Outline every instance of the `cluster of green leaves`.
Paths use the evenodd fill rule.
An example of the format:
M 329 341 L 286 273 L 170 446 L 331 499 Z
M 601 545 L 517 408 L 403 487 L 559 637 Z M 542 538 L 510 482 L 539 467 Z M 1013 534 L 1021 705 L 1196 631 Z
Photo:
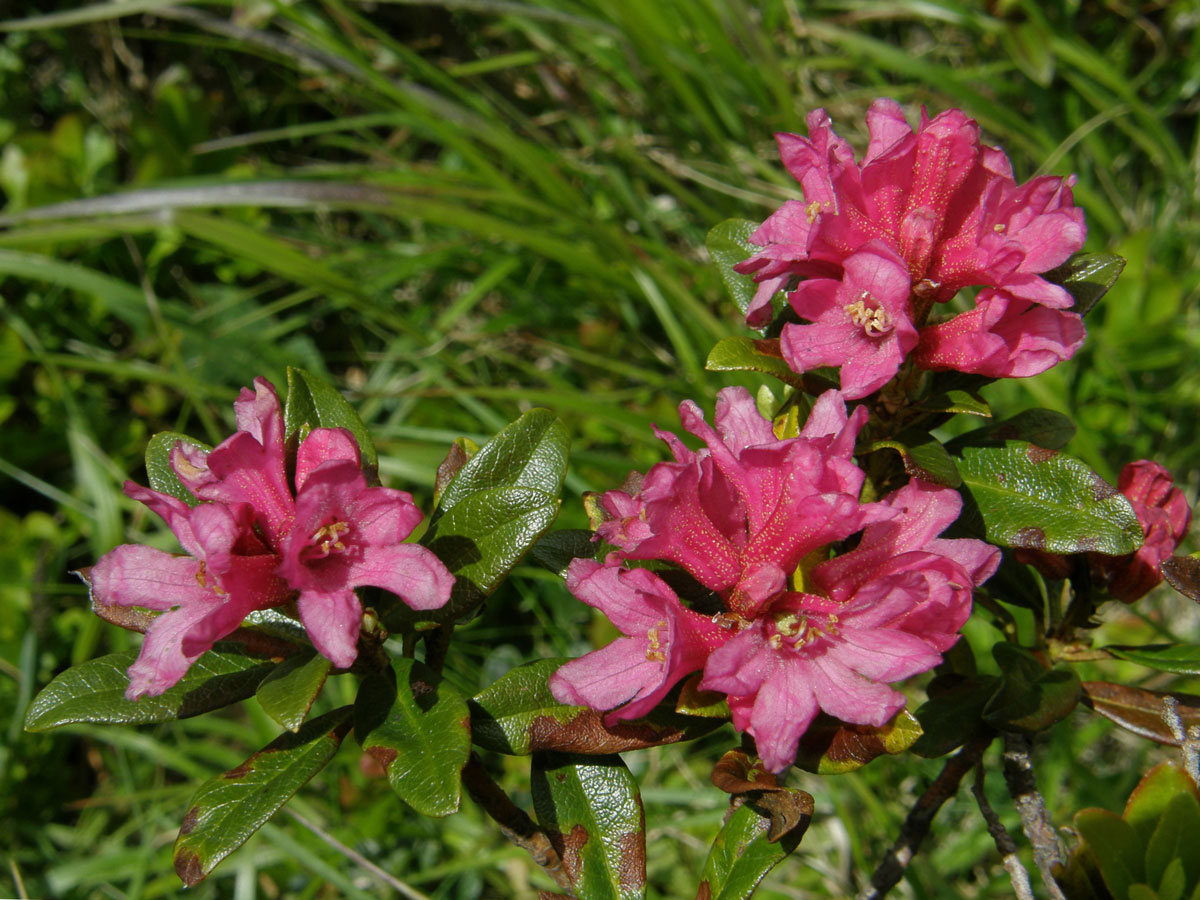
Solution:
M 228 402 L 253 373 L 281 383 L 287 365 L 300 365 L 349 391 L 377 439 L 383 476 L 425 497 L 446 444 L 462 433 L 481 441 L 534 402 L 561 412 L 574 438 L 563 524 L 584 524 L 579 492 L 608 486 L 659 457 L 647 424 L 672 427 L 678 399 L 711 393 L 721 382 L 696 378 L 712 341 L 729 330 L 715 324 L 719 283 L 703 259 L 703 234 L 723 217 L 761 218 L 796 189 L 776 161 L 771 132 L 803 129 L 803 114 L 823 104 L 852 141 L 864 106 L 881 93 L 935 110 L 962 105 L 1014 158 L 1018 173 L 1077 171 L 1095 249 L 1115 250 L 1130 261 L 1120 283 L 1091 316 L 1081 365 L 987 389 L 997 410 L 1039 405 L 1071 414 L 1082 426 L 1069 449 L 1111 481 L 1124 460 L 1152 455 L 1194 486 L 1197 388 L 1194 303 L 1197 281 L 1194 182 L 1194 23 L 1181 3 L 1148 8 L 1136 19 L 1111 6 L 1010 2 L 982 8 L 953 2 L 890 5 L 694 2 L 627 4 L 590 0 L 518 4 L 203 3 L 103 3 L 48 15 L 44 3 L 15 0 L 0 27 L 0 182 L 6 214 L 0 240 L 0 658 L 0 705 L 8 735 L 0 744 L 0 819 L 13 823 L 12 860 L 32 895 L 155 897 L 177 892 L 164 841 L 186 806 L 188 782 L 234 766 L 280 727 L 254 704 L 137 731 L 68 725 L 69 734 L 20 734 L 34 690 L 64 668 L 137 641 L 87 612 L 84 587 L 68 574 L 124 540 L 171 541 L 119 493 L 154 431 L 191 432 L 212 443 L 228 432 Z M 344 753 L 298 805 L 306 817 L 438 897 L 474 897 L 487 890 L 529 896 L 526 859 L 488 832 L 469 804 L 435 833 L 398 810 Z M 581 654 L 608 635 L 544 573 L 520 566 L 449 654 L 469 697 L 524 658 Z M 832 828 L 817 817 L 808 840 L 833 849 L 828 865 L 783 867 L 795 889 L 851 894 L 850 870 L 867 868 L 905 816 L 912 765 L 884 757 L 816 797 Z M 686 891 L 679 874 L 700 868 L 725 803 L 695 790 L 705 755 L 674 744 L 635 763 L 647 808 L 682 836 L 648 860 L 650 892 Z M 264 827 L 255 850 L 217 870 L 221 891 L 255 884 L 362 897 L 347 859 L 306 829 Z M 1092 775 L 1061 796 L 1064 811 L 1127 794 L 1144 745 L 1106 738 L 1078 714 L 1044 751 L 1050 779 L 1087 759 Z M 991 843 L 985 831 L 951 808 L 950 839 L 914 861 L 909 878 L 926 895 L 976 870 Z M 1149 623 L 1126 615 L 1120 642 L 1177 640 L 1187 612 L 1169 605 Z M 1130 681 L 1153 670 L 1107 661 L 1084 677 Z M 514 624 L 513 608 L 543 623 L 568 623 L 581 637 Z M 520 793 L 526 775 L 506 769 L 501 780 Z

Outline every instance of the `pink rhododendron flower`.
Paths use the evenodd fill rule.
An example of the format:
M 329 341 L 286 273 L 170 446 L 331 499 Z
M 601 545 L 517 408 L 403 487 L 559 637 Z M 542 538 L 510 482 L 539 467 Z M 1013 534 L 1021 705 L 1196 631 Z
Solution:
M 455 579 L 427 548 L 403 542 L 423 517 L 410 495 L 402 491 L 367 486 L 360 463 L 358 446 L 349 432 L 342 429 L 316 429 L 300 445 L 297 456 L 295 516 L 280 548 L 283 559 L 278 571 L 292 588 L 299 590 L 298 610 L 309 636 L 319 651 L 341 668 L 350 666 L 355 658 L 363 608 L 353 588 L 366 585 L 380 587 L 399 596 L 413 609 L 428 610 L 446 604 Z
M 1160 465 L 1150 460 L 1140 460 L 1126 464 L 1120 473 L 1118 485 L 1120 491 L 1130 502 L 1144 531 L 1145 539 L 1142 547 L 1132 555 L 1114 557 L 1093 553 L 1089 555 L 1094 573 L 1106 583 L 1109 594 L 1129 604 L 1144 595 L 1161 581 L 1160 564 L 1173 555 L 1176 548 L 1187 532 L 1191 517 L 1191 511 L 1183 491 L 1175 487 L 1170 473 Z
M 908 352 L 917 344 L 917 332 L 909 318 L 908 303 L 911 285 L 905 264 L 882 241 L 873 241 L 845 259 L 842 279 L 815 278 L 804 281 L 788 298 L 797 313 L 815 324 L 805 325 L 787 324 L 780 339 L 783 355 L 791 368 L 799 373 L 822 366 L 841 366 L 841 393 L 848 399 L 862 398 L 878 389 L 895 375 Z
M 961 511 L 961 497 L 953 491 L 914 481 L 881 501 L 899 515 L 868 526 L 855 550 L 817 565 L 804 585 L 817 590 L 783 594 L 769 609 L 710 656 L 700 688 L 727 693 L 735 726 L 752 734 L 765 765 L 776 772 L 793 762 L 800 737 L 820 710 L 849 723 L 882 726 L 904 706 L 905 698 L 887 685 L 932 668 L 958 637 L 958 631 L 970 614 L 972 590 L 993 574 L 1000 561 L 1000 551 L 978 540 L 936 538 Z
M 867 416 L 863 407 L 848 417 L 841 396 L 830 391 L 819 400 L 813 418 L 825 431 L 807 428 L 799 437 L 779 440 L 745 388 L 725 388 L 718 396 L 714 427 L 707 425 L 697 405 L 687 400 L 679 407 L 685 429 L 705 441 L 706 447 L 694 453 L 668 432 L 657 432 L 672 450 L 675 461 L 656 464 L 645 476 L 636 498 L 617 490 L 605 493 L 601 503 L 615 519 L 600 526 L 597 533 L 620 548 L 626 559 L 664 559 L 680 565 L 705 586 L 722 594 L 731 610 L 747 615 L 779 589 L 807 553 L 853 533 L 876 519 L 893 515 L 889 509 L 857 501 L 865 476 L 851 460 L 854 438 Z
M 179 681 L 192 663 L 218 640 L 235 630 L 250 612 L 284 603 L 292 592 L 275 571 L 280 560 L 259 538 L 253 528 L 253 510 L 246 504 L 204 504 L 193 508 L 179 499 L 126 482 L 125 494 L 146 505 L 165 520 L 189 555 L 178 556 L 140 545 L 123 545 L 104 555 L 91 569 L 88 577 L 97 603 L 107 606 L 141 607 L 162 612 L 149 625 L 139 656 L 129 670 L 130 684 L 125 694 L 129 699 L 160 694 Z
M 354 662 L 363 609 L 353 589 L 367 584 L 391 591 L 415 609 L 432 609 L 447 603 L 454 578 L 430 550 L 404 542 L 422 516 L 408 493 L 366 485 L 355 438 L 344 429 L 316 429 L 298 446 L 294 493 L 287 480 L 282 412 L 273 385 L 259 377 L 253 391 L 244 389 L 235 404 L 238 432 L 209 452 L 179 442 L 171 453 L 171 466 L 182 482 L 202 501 L 195 509 L 172 497 L 129 484 L 125 491 L 164 517 L 189 556 L 179 557 L 131 544 L 114 549 L 93 567 L 89 576 L 98 602 L 110 606 L 135 606 L 164 611 L 149 626 L 141 654 L 130 671 L 129 697 L 160 693 L 178 681 L 196 658 L 237 627 L 249 612 L 297 599 L 300 616 L 316 648 L 341 668 Z
M 1066 261 L 1084 242 L 1083 212 L 1073 205 L 1072 178 L 1040 177 L 1018 186 L 1004 152 L 980 143 L 978 125 L 959 110 L 949 110 L 931 119 L 924 114 L 915 133 L 906 122 L 899 104 L 880 98 L 866 114 L 870 139 L 865 157 L 856 162 L 852 148 L 834 133 L 823 109 L 808 115 L 809 135 L 777 134 L 782 160 L 801 186 L 805 200 L 785 202 L 749 239 L 763 248 L 735 268 L 760 282 L 746 315 L 750 325 L 765 326 L 771 318 L 770 298 L 795 278 L 846 279 L 849 262 L 868 245 L 883 244 L 902 261 L 909 275 L 908 320 L 922 327 L 933 304 L 950 300 L 962 287 L 981 286 L 1003 290 L 1014 306 L 1006 317 L 1000 310 L 958 326 L 958 332 L 999 329 L 996 337 L 1019 358 L 1001 361 L 995 341 L 988 349 L 990 367 L 1011 374 L 1056 362 L 1053 352 L 1071 354 L 1078 322 L 1044 315 L 1022 315 L 1031 303 L 1050 310 L 1067 309 L 1074 301 L 1065 290 L 1040 276 Z M 951 359 L 971 363 L 973 358 L 951 347 L 933 361 L 944 368 Z M 814 350 L 803 360 L 794 348 L 790 356 L 809 368 L 817 356 L 834 358 L 833 349 Z M 802 337 L 831 345 L 831 334 L 810 330 Z M 862 370 L 861 350 L 840 362 Z M 1052 321 L 1064 337 L 1050 348 Z M 856 386 L 875 381 L 860 374 L 850 380 Z M 821 325 L 832 325 L 833 315 L 828 311 Z M 883 365 L 874 365 L 871 373 L 882 373 Z M 1029 341 L 1020 335 L 1032 331 Z
M 1084 341 L 1085 331 L 1080 314 L 1048 308 L 1011 296 L 1006 292 L 987 289 L 979 293 L 974 310 L 958 315 L 946 322 L 920 329 L 920 340 L 913 357 L 920 367 L 935 370 L 953 370 L 995 377 L 1026 377 L 1041 373 L 1061 361 L 1071 358 Z
M 567 586 L 578 599 L 601 610 L 625 635 L 605 647 L 561 666 L 548 682 L 554 697 L 561 702 L 614 711 L 604 718 L 606 723 L 639 717 L 649 712 L 682 677 L 701 668 L 711 650 L 727 636 L 711 619 L 685 608 L 671 589 L 658 576 L 645 569 L 627 570 L 578 558 L 568 568 Z
M 686 609 L 671 590 L 653 573 L 582 561 L 573 562 L 568 583 L 579 598 L 607 613 L 626 637 L 561 668 L 551 683 L 558 700 L 619 712 L 613 719 L 645 715 L 686 673 L 702 668 L 701 689 L 726 693 L 735 726 L 753 735 L 766 768 L 777 773 L 793 762 L 801 736 L 820 710 L 851 723 L 882 726 L 906 703 L 890 684 L 936 666 L 970 613 L 972 593 L 998 567 L 1000 551 L 980 541 L 938 537 L 961 512 L 961 498 L 955 491 L 914 481 L 876 503 L 858 502 L 864 474 L 852 463 L 853 443 L 866 415 L 861 407 L 849 416 L 840 393 L 831 390 L 818 399 L 799 437 L 780 440 L 744 389 L 730 387 L 720 393 L 712 428 L 690 402 L 680 406 L 685 427 L 706 445 L 691 452 L 675 436 L 660 432 L 676 459 L 652 467 L 634 494 L 616 490 L 603 496 L 601 505 L 613 518 L 596 529 L 627 559 L 657 559 L 676 563 L 721 597 L 725 610 L 708 620 Z M 852 551 L 830 557 L 831 544 L 862 531 Z

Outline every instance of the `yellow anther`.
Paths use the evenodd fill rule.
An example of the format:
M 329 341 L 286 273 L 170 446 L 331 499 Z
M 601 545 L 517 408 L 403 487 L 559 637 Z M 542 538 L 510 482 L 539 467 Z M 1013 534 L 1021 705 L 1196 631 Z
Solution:
M 654 662 L 666 662 L 666 657 L 664 653 L 658 650 L 649 650 L 646 654 L 647 661 Z
M 868 292 L 864 291 L 860 299 L 843 307 L 844 311 L 854 324 L 864 329 L 867 336 L 872 337 L 880 336 L 892 330 L 893 324 L 891 317 L 885 309 L 868 307 L 866 302 L 875 300 Z
M 805 208 L 806 216 L 809 224 L 814 223 L 822 208 L 822 203 L 819 201 L 811 201 Z M 825 204 L 827 207 L 828 203 Z
M 993 231 L 997 233 L 1003 233 L 1006 229 L 1006 225 L 1002 223 L 998 223 L 993 226 Z

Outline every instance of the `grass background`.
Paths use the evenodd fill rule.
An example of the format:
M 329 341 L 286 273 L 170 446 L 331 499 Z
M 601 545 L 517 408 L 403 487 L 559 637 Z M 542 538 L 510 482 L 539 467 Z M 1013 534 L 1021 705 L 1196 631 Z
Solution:
M 62 667 L 131 644 L 132 637 L 93 618 L 70 571 L 130 539 L 172 546 L 155 521 L 119 493 L 124 478 L 146 482 L 140 457 L 149 434 L 170 428 L 215 442 L 231 429 L 230 400 L 257 373 L 282 384 L 287 364 L 325 374 L 351 397 L 377 438 L 385 482 L 429 500 L 435 465 L 458 434 L 483 439 L 531 405 L 548 406 L 566 419 L 575 441 L 560 526 L 582 526 L 581 491 L 610 487 L 662 457 L 648 425 L 675 428 L 681 398 L 708 403 L 727 379 L 701 371 L 712 342 L 742 329 L 703 250 L 706 230 L 726 217 L 761 219 L 798 189 L 775 158 L 773 131 L 803 131 L 807 111 L 826 106 L 843 136 L 864 147 L 863 111 L 874 97 L 888 94 L 912 109 L 962 107 L 1012 156 L 1018 177 L 1074 171 L 1090 228 L 1087 248 L 1126 255 L 1126 274 L 1088 321 L 1090 339 L 1075 361 L 1035 379 L 990 387 L 988 397 L 1004 415 L 1034 404 L 1073 414 L 1081 428 L 1070 449 L 1111 479 L 1126 460 L 1155 456 L 1196 496 L 1200 385 L 1197 350 L 1200 9 L 1195 2 L 828 2 L 716 0 L 448 0 L 274 0 L 52 4 L 15 0 L 0 27 L 0 708 L 0 820 L 9 824 L 0 895 L 144 899 L 178 894 L 169 850 L 193 783 L 241 761 L 278 731 L 252 701 L 223 714 L 145 729 L 82 727 L 29 736 L 19 725 L 31 695 Z M 446 821 L 419 820 L 369 775 L 349 745 L 314 783 L 279 817 L 192 893 L 194 897 L 398 897 L 330 842 L 342 842 L 431 898 L 531 897 L 549 882 L 470 805 Z M 818 817 L 799 852 L 771 876 L 762 897 L 846 895 L 870 872 L 936 764 L 899 758 L 835 779 L 791 776 L 817 798 Z M 652 897 L 689 898 L 725 802 L 707 783 L 707 768 L 732 737 L 724 732 L 697 744 L 629 755 L 646 799 Z M 582 653 L 605 634 L 557 582 L 522 568 L 457 642 L 451 666 L 466 687 L 482 687 L 514 664 L 539 655 Z M 1039 775 L 1057 825 L 1082 805 L 1117 807 L 1151 757 L 1162 756 L 1077 712 L 1039 748 Z M 972 806 L 962 797 L 943 813 L 898 896 L 1006 896 L 1011 890 Z M 1196 639 L 1196 615 L 1170 596 L 1112 620 L 1129 642 L 1162 633 Z M 519 802 L 529 803 L 527 760 L 489 761 Z M 322 703 L 344 703 L 353 685 L 332 682 Z M 1145 671 L 1110 664 L 1103 677 L 1141 679 Z M 1002 785 L 993 765 L 988 790 L 1000 807 Z

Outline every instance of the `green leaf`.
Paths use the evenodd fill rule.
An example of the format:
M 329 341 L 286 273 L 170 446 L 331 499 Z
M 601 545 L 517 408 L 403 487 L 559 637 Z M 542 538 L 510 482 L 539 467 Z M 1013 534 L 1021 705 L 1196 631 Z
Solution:
M 751 276 L 736 272 L 732 267 L 753 255 L 759 248 L 749 242 L 749 237 L 759 227 L 757 223 L 739 219 L 728 219 L 714 226 L 708 233 L 706 242 L 708 251 L 729 293 L 743 316 L 749 307 L 757 287 Z
M 958 469 L 963 481 L 964 498 L 971 502 L 982 518 L 987 541 L 1001 546 L 1039 549 L 1062 554 L 1091 551 L 1114 555 L 1130 554 L 1140 548 L 1144 533 L 1128 500 L 1080 460 L 1022 442 L 1010 441 L 1002 447 L 964 448 Z
M 645 896 L 646 860 L 644 811 L 636 782 L 619 756 L 582 757 L 557 753 L 538 753 L 533 756 L 531 779 L 533 802 L 539 823 L 558 852 L 576 895 L 582 900 L 634 900 Z
M 756 339 L 740 336 L 722 338 L 711 350 L 704 366 L 708 371 L 753 371 L 771 375 L 790 385 L 801 388 L 804 384 L 804 375 L 794 372 L 781 355 L 778 340 Z
M 1128 823 L 1113 813 L 1099 809 L 1084 809 L 1074 815 L 1075 828 L 1091 849 L 1106 886 L 1114 897 L 1127 897 L 1130 885 L 1144 882 L 1143 846 Z
M 907 433 L 892 439 L 876 441 L 860 449 L 860 453 L 870 453 L 885 449 L 891 449 L 899 453 L 906 473 L 912 478 L 917 478 L 935 485 L 957 488 L 962 482 L 955 461 L 938 440 L 931 435 Z
M 292 732 L 298 731 L 321 689 L 332 666 L 329 660 L 315 651 L 302 651 L 283 661 L 259 684 L 255 697 L 266 713 L 280 725 Z
M 1186 883 L 1193 884 L 1200 880 L 1200 851 L 1196 839 L 1200 832 L 1200 803 L 1192 791 L 1177 793 L 1167 804 L 1146 847 L 1145 862 L 1145 876 L 1147 883 L 1157 885 L 1166 877 L 1168 865 L 1174 860 L 1179 860 L 1183 863 Z
M 443 609 L 415 614 L 422 621 L 449 622 L 467 615 L 490 594 L 557 517 L 570 442 L 564 424 L 546 409 L 534 409 L 509 425 L 467 460 L 444 490 L 421 543 L 433 551 L 457 578 L 449 603 Z M 415 616 L 399 609 L 399 613 L 410 619 Z
M 448 622 L 467 616 L 494 590 L 540 536 L 554 523 L 561 502 L 557 495 L 526 488 L 497 488 L 477 492 L 459 502 L 447 513 L 434 520 L 420 542 L 439 557 L 456 579 L 449 602 L 441 609 L 408 613 L 405 608 L 398 608 L 399 614 L 410 620 Z
M 777 842 L 768 842 L 767 837 L 770 826 L 770 819 L 756 810 L 751 803 L 744 803 L 734 810 L 716 837 L 704 866 L 697 900 L 746 900 L 771 869 L 795 850 L 804 834 L 805 828 L 794 829 Z
M 512 669 L 470 701 L 472 740 L 480 747 L 500 753 L 519 755 L 551 750 L 576 753 L 606 754 L 693 739 L 718 728 L 722 721 L 672 713 L 668 710 L 656 710 L 645 718 L 604 725 L 604 712 L 559 703 L 551 694 L 547 680 L 567 659 L 547 658 Z
M 1176 795 L 1185 793 L 1195 795 L 1198 789 L 1189 776 L 1174 762 L 1168 760 L 1158 764 L 1143 776 L 1128 798 L 1122 817 L 1137 832 L 1143 845 L 1147 844 L 1169 803 Z
M 183 434 L 174 432 L 158 432 L 151 437 L 145 452 L 145 464 L 150 488 L 177 498 L 193 506 L 200 502 L 181 481 L 170 464 L 170 453 L 177 443 L 182 442 L 203 450 L 211 450 L 209 445 Z
M 202 784 L 192 798 L 174 847 L 174 866 L 184 885 L 193 886 L 205 878 L 219 862 L 239 847 L 332 759 L 349 727 L 352 708 L 347 705 L 310 721 L 297 733 L 286 733 L 238 766 Z
M 1072 311 L 1085 316 L 1113 286 L 1126 265 L 1126 260 L 1118 255 L 1107 253 L 1074 254 L 1064 265 L 1042 274 L 1044 278 L 1063 287 L 1074 297 L 1075 301 Z
M 179 683 L 158 696 L 145 696 L 136 701 L 126 700 L 125 694 L 129 681 L 126 671 L 139 654 L 137 650 L 125 651 L 94 659 L 60 673 L 35 698 L 26 715 L 25 728 L 30 731 L 40 731 L 73 723 L 146 724 L 190 717 L 221 708 L 252 696 L 257 686 L 275 666 L 275 662 L 238 651 L 236 645 L 219 644 L 195 661 Z
M 574 559 L 579 558 L 595 559 L 597 552 L 603 545 L 599 542 L 593 540 L 594 532 L 587 529 L 564 529 L 547 533 L 541 536 L 532 547 L 529 554 L 530 560 L 538 565 L 565 577 L 567 568 Z
M 368 431 L 353 406 L 331 385 L 302 369 L 287 367 L 288 390 L 284 413 L 285 435 L 289 438 L 296 434 L 302 440 L 312 428 L 342 428 L 350 431 L 358 444 L 364 464 L 371 469 L 378 466 L 377 454 Z
M 949 389 L 928 396 L 918 401 L 914 405 L 919 409 L 933 412 L 958 413 L 983 417 L 992 417 L 992 412 L 988 403 L 972 391 L 961 389 Z
M 397 658 L 392 660 L 394 678 L 379 676 L 364 681 L 355 703 L 356 735 L 364 750 L 373 756 L 385 769 L 391 786 L 403 800 L 423 815 L 441 817 L 457 811 L 461 797 L 461 772 L 470 755 L 470 716 L 465 697 L 430 668 L 412 659 Z
M 684 715 L 727 720 L 731 715 L 725 695 L 718 692 L 700 691 L 698 685 L 704 674 L 699 671 L 683 680 L 675 706 L 675 711 Z
M 1083 702 L 1095 711 L 1129 731 L 1160 743 L 1178 746 L 1178 742 L 1163 720 L 1163 699 L 1171 695 L 1176 699 L 1178 712 L 1185 730 L 1193 726 L 1200 726 L 1200 696 L 1177 692 L 1163 693 L 1106 682 L 1083 682 Z
M 439 504 L 433 515 L 434 523 L 460 503 L 479 493 L 502 488 L 521 488 L 533 490 L 556 497 L 561 491 L 567 465 L 570 440 L 565 425 L 550 410 L 534 408 L 503 429 L 467 460 L 443 491 Z
M 1000 686 L 1000 678 L 986 675 L 967 677 L 955 674 L 937 677 L 927 688 L 929 699 L 913 713 L 922 727 L 922 734 L 912 747 L 914 753 L 927 758 L 935 758 L 945 755 L 971 739 L 983 726 L 981 719 L 984 707 Z
M 1163 644 L 1138 647 L 1122 646 L 1109 646 L 1102 648 L 1107 652 L 1119 658 L 1154 669 L 1179 674 L 1200 674 L 1200 646 L 1188 645 Z
M 1000 446 L 1010 440 L 1026 441 L 1038 447 L 1056 451 L 1066 446 L 1074 436 L 1076 427 L 1072 420 L 1064 414 L 1048 409 L 1032 408 L 1009 418 L 963 434 L 947 443 L 947 448 L 956 452 L 963 446 Z
M 911 713 L 902 709 L 892 720 L 882 727 L 844 723 L 824 715 L 819 716 L 801 738 L 796 763 L 801 768 L 824 775 L 842 774 L 857 770 L 881 755 L 896 755 L 909 749 L 922 734 L 921 725 Z
M 1072 670 L 1063 668 L 1044 669 L 1039 661 L 1026 649 L 1013 644 L 1001 642 L 993 646 L 992 651 L 1003 677 L 1000 688 L 984 707 L 982 718 L 987 723 L 999 729 L 1030 733 L 1045 730 L 1067 716 L 1079 702 L 1082 690 L 1080 681 Z

